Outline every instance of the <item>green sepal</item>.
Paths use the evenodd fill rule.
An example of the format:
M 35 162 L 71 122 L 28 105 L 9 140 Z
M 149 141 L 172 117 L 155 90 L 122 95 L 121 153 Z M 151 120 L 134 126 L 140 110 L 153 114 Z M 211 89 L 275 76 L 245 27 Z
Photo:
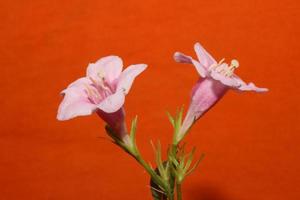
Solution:
M 174 129 L 173 138 L 173 144 L 176 145 L 180 142 L 181 138 L 178 138 L 181 136 L 179 136 L 182 123 L 183 109 L 184 111 L 183 106 L 181 108 L 176 110 L 176 113 L 174 117 L 169 113 L 167 111 L 167 115 Z
M 116 138 L 116 133 L 114 133 L 113 129 L 108 125 L 106 125 L 105 128 L 106 132 L 113 140 L 112 142 L 116 144 L 116 145 L 120 147 L 129 154 L 131 155 L 132 154 L 128 148 L 128 147 L 122 140 L 117 137 Z
M 185 153 L 185 144 L 181 145 L 183 146 L 172 146 L 171 150 L 168 151 L 168 158 L 170 162 L 173 167 L 173 173 L 176 178 L 176 182 L 177 184 L 181 184 L 185 178 L 195 170 L 204 157 L 204 154 L 202 154 L 199 160 L 191 167 L 194 157 L 196 149 L 195 146 L 190 153 Z M 173 149 L 176 148 L 176 150 Z
M 182 121 L 183 109 L 182 107 L 181 109 L 177 110 L 175 118 L 175 122 L 174 126 L 176 139 L 177 139 L 181 126 Z
M 130 141 L 133 149 L 132 149 L 133 151 L 137 151 L 136 144 L 136 135 L 137 121 L 137 117 L 138 119 L 137 115 L 132 121 L 131 125 L 130 134 Z M 138 152 L 134 152 L 136 153 Z
M 166 112 L 167 115 L 169 120 L 173 127 L 175 126 L 175 121 L 171 114 L 168 112 Z
M 151 140 L 151 144 L 153 148 L 155 155 L 155 160 L 159 173 L 163 180 L 167 181 L 169 177 L 168 173 L 168 169 L 169 165 L 168 162 L 164 163 L 163 163 L 162 159 L 161 150 L 161 145 L 159 141 L 158 142 L 156 146 L 156 148 L 152 141 Z

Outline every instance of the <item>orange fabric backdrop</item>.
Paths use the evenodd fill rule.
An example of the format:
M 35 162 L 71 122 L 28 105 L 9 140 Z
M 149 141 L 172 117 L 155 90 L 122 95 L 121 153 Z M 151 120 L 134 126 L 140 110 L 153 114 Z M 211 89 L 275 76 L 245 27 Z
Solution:
M 299 156 L 299 65 L 299 1 L 294 0 L 280 1 L 241 0 L 145 1 L 80 0 L 68 1 L 21 1 L 1 1 L 0 6 L 0 48 L 1 72 L 0 87 L 1 92 L 0 177 L 0 200 L 63 199 L 83 200 L 106 199 L 151 199 L 146 174 L 137 163 L 108 141 L 103 129 L 104 123 L 95 116 L 78 118 L 65 122 L 58 122 L 55 117 L 61 98 L 58 93 L 72 81 L 85 74 L 87 64 L 107 55 L 115 54 L 122 57 L 126 65 L 145 62 L 150 66 L 136 81 L 126 100 L 127 119 L 128 125 L 135 114 L 139 115 L 138 144 L 147 159 L 153 162 L 153 154 L 149 141 L 160 139 L 165 148 L 171 139 L 171 127 L 165 114 L 167 110 L 173 113 L 181 105 L 188 106 L 190 91 L 198 76 L 193 66 L 174 63 L 172 56 L 176 50 L 194 56 L 193 45 L 198 40 L 218 60 L 224 57 L 228 59 L 236 58 L 241 62 L 237 73 L 245 80 L 270 88 L 270 92 L 265 94 L 229 92 L 221 101 L 198 122 L 187 139 L 188 146 L 197 146 L 198 154 L 205 151 L 206 157 L 195 173 L 187 179 L 183 188 L 185 200 L 267 200 L 300 199 Z

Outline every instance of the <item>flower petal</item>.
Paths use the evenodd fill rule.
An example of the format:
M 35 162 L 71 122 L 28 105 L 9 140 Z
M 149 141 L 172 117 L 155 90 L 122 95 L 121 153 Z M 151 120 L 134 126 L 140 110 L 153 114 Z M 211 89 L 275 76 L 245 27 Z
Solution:
M 211 66 L 212 64 L 217 63 L 213 57 L 204 49 L 200 43 L 197 43 L 194 45 L 194 49 L 197 55 L 198 59 L 203 66 L 207 68 Z
M 186 55 L 180 52 L 175 52 L 173 58 L 174 56 L 174 60 L 177 62 L 182 63 L 192 63 L 192 57 Z
M 95 109 L 96 109 L 96 105 L 92 104 L 89 100 L 84 88 L 83 85 L 76 85 L 78 86 L 73 85 L 64 90 L 62 93 L 64 96 L 64 98 L 60 105 L 58 110 L 57 119 L 62 121 L 64 120 L 68 120 L 78 116 L 83 116 L 92 114 Z
M 241 82 L 237 81 L 234 77 L 224 76 L 224 75 L 219 73 L 215 71 L 211 71 L 210 74 L 211 77 L 216 80 L 221 82 L 223 84 L 230 87 L 236 88 L 240 86 L 241 86 Z
M 137 76 L 146 69 L 147 65 L 145 64 L 135 64 L 137 65 L 132 65 L 126 68 L 122 73 L 119 80 L 117 87 L 117 91 L 120 90 L 121 90 L 126 94 L 128 94 L 129 91 L 136 76 Z
M 202 64 L 195 60 L 191 57 L 179 52 L 177 52 L 174 54 L 174 58 L 176 62 L 183 63 L 190 63 L 194 65 L 197 71 L 201 77 L 205 78 L 207 74 L 207 70 L 206 69 Z
M 242 91 L 249 91 L 262 92 L 266 92 L 269 90 L 266 88 L 261 88 L 257 87 L 254 83 L 251 82 L 247 84 L 243 81 L 237 76 L 236 75 L 233 77 L 238 83 L 239 81 L 240 86 L 236 88 L 237 90 Z
M 186 133 L 196 120 L 200 118 L 203 115 L 220 100 L 223 96 L 228 90 L 228 87 L 224 85 L 218 81 L 213 80 L 215 79 L 208 78 L 204 78 L 206 79 L 199 79 L 196 85 L 193 87 L 192 92 L 192 96 L 190 105 L 187 113 L 180 130 L 180 134 L 183 135 Z
M 196 69 L 199 75 L 203 78 L 205 78 L 207 74 L 207 71 L 205 67 L 199 62 L 193 59 L 192 58 L 192 62 Z
M 87 70 L 87 77 L 90 77 L 94 79 L 95 80 L 99 79 L 99 75 L 102 76 L 104 76 L 107 82 L 108 81 L 110 83 L 112 82 L 120 76 L 122 70 L 123 64 L 122 60 L 120 57 L 116 56 L 108 56 L 100 59 L 95 63 L 92 63 L 88 65 Z
M 261 92 L 265 92 L 270 91 L 266 88 L 260 88 L 256 86 L 255 85 L 254 83 L 250 82 L 250 83 L 246 85 L 242 85 L 242 86 L 238 88 L 238 90 L 245 91 L 250 91 Z
M 74 87 L 84 87 L 84 89 L 86 85 L 88 85 L 92 84 L 92 81 L 86 77 L 81 77 L 83 78 L 80 78 L 70 84 L 69 84 L 67 88 Z
M 233 76 L 229 77 L 227 77 L 217 72 L 212 71 L 211 74 L 210 74 L 212 78 L 219 81 L 223 84 L 237 90 L 244 91 L 250 91 L 261 92 L 265 92 L 269 90 L 266 88 L 260 88 L 256 87 L 254 83 L 251 83 L 247 84 L 239 77 L 235 74 Z
M 97 109 L 98 108 L 103 111 L 107 113 L 113 113 L 119 110 L 123 105 L 125 101 L 125 96 L 124 91 L 120 90 L 117 91 L 117 92 L 111 95 L 104 99 L 101 103 L 97 105 Z

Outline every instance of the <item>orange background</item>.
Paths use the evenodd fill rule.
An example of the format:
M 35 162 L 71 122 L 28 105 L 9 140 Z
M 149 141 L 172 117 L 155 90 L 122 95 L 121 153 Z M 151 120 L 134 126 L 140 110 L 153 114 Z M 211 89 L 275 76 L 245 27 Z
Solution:
M 153 161 L 153 154 L 149 141 L 160 139 L 165 147 L 171 140 L 172 130 L 164 111 L 175 112 L 176 108 L 182 105 L 188 106 L 190 91 L 198 76 L 193 66 L 174 63 L 172 56 L 176 50 L 194 56 L 193 45 L 198 40 L 218 60 L 224 57 L 228 59 L 237 58 L 241 65 L 237 72 L 246 81 L 253 81 L 259 86 L 268 87 L 271 92 L 264 94 L 229 92 L 220 102 L 199 121 L 187 138 L 187 143 L 190 147 L 197 146 L 198 154 L 205 151 L 206 157 L 195 173 L 186 179 L 183 191 L 185 200 L 265 200 L 300 199 L 299 124 L 299 35 L 299 1 L 294 0 L 278 1 L 243 0 L 175 1 L 111 1 L 78 1 L 1 1 L 0 6 L 0 57 L 1 123 L 0 146 L 0 199 L 7 200 L 47 200 L 74 199 L 78 200 L 111 199 L 151 199 L 146 173 L 135 161 L 109 142 L 103 130 L 104 123 L 95 115 L 62 122 L 56 120 L 57 108 L 61 100 L 59 92 L 72 81 L 85 74 L 87 64 L 107 55 L 116 54 L 124 59 L 125 64 L 147 63 L 149 67 L 136 81 L 126 100 L 127 119 L 128 125 L 135 114 L 139 115 L 138 144 L 147 160 Z

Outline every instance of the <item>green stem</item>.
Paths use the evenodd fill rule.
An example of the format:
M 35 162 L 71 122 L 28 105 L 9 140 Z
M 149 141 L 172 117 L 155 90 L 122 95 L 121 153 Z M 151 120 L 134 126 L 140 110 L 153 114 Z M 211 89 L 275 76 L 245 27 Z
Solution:
M 169 184 L 160 177 L 149 165 L 142 157 L 140 153 L 134 140 L 132 140 L 128 143 L 126 143 L 115 136 L 115 135 L 111 129 L 107 126 L 106 125 L 106 130 L 108 134 L 109 135 L 113 138 L 115 143 L 124 150 L 136 160 L 147 172 L 151 177 L 151 178 L 156 184 L 162 188 L 163 192 L 167 195 L 170 200 L 172 200 L 174 199 L 173 194 L 174 196 L 173 192 L 170 191 Z
M 142 157 L 137 148 L 136 144 L 133 144 L 133 146 L 130 146 L 125 144 L 121 141 L 114 138 L 117 145 L 123 149 L 124 150 L 138 162 L 148 173 L 156 184 L 162 187 L 165 191 L 166 193 L 168 190 L 168 185 L 164 182 L 162 180 L 159 176 L 146 162 Z
M 157 184 L 164 187 L 165 188 L 167 188 L 166 184 L 161 180 L 161 179 L 155 172 L 144 160 L 140 155 L 138 155 L 134 157 L 149 174 Z
M 170 193 L 168 196 L 168 200 L 174 200 L 174 194 Z
M 176 191 L 177 195 L 177 200 L 182 200 L 182 194 L 181 185 L 182 184 L 178 183 L 176 185 L 177 193 Z

